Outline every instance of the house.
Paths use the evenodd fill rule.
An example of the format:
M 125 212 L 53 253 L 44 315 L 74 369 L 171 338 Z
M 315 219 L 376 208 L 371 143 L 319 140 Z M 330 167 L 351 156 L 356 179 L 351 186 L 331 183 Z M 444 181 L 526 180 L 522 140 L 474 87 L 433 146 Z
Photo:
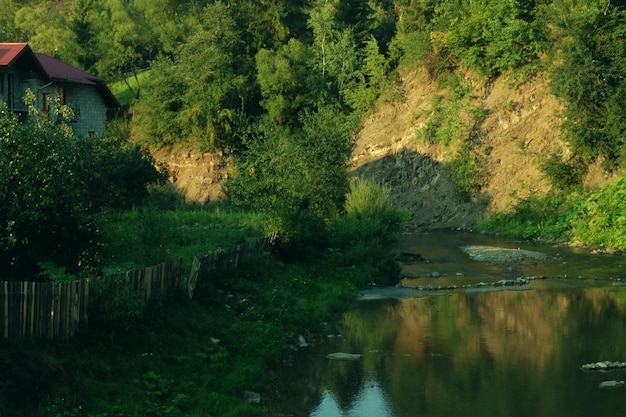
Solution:
M 107 109 L 121 106 L 102 79 L 42 53 L 33 52 L 27 43 L 0 43 L 0 100 L 6 103 L 11 111 L 25 116 L 29 110 L 23 99 L 28 89 L 35 94 L 35 106 L 42 117 L 56 117 L 57 104 L 66 105 L 72 110 L 73 116 L 69 123 L 76 135 L 104 135 Z

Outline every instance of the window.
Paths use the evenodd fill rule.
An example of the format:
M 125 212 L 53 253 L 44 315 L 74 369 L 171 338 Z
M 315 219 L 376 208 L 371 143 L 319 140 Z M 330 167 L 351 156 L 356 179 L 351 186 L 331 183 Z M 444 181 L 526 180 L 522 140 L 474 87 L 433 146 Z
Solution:
M 65 88 L 61 86 L 59 86 L 57 92 L 57 97 L 60 105 L 65 105 L 66 103 Z
M 42 115 L 43 117 L 47 117 L 49 116 L 50 104 L 50 98 L 48 93 L 42 93 L 42 108 L 41 106 L 42 111 Z
M 0 73 L 0 95 L 4 95 L 4 73 Z

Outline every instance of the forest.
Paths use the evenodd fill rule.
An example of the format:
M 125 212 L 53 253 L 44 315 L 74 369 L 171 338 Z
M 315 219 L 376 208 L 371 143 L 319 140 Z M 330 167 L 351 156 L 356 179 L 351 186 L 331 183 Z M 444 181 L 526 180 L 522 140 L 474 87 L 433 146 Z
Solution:
M 0 42 L 28 42 L 33 50 L 43 52 L 104 78 L 110 84 L 124 84 L 123 110 L 110 113 L 106 138 L 77 138 L 65 124 L 33 118 L 23 124 L 0 102 L 0 274 L 3 280 L 69 280 L 153 265 L 168 258 L 203 254 L 277 231 L 281 242 L 273 256 L 265 254 L 240 271 L 217 277 L 191 301 L 179 293 L 141 309 L 119 281 L 104 294 L 95 288 L 89 328 L 72 341 L 9 341 L 0 348 L 0 415 L 49 416 L 268 416 L 276 413 L 247 404 L 240 396 L 244 390 L 270 391 L 278 368 L 284 365 L 299 334 L 311 335 L 352 301 L 357 287 L 392 282 L 399 272 L 393 249 L 403 216 L 389 204 L 389 190 L 377 183 L 350 182 L 345 169 L 359 122 L 380 101 L 402 100 L 397 91 L 398 73 L 420 66 L 457 99 L 472 94 L 461 73 L 471 72 L 487 82 L 503 76 L 516 86 L 537 75 L 549 79 L 551 92 L 564 103 L 561 135 L 572 151 L 567 155 L 547 155 L 543 169 L 555 186 L 548 197 L 524 199 L 511 213 L 487 219 L 483 226 L 488 231 L 507 230 L 525 238 L 572 239 L 626 249 L 626 177 L 591 193 L 581 187 L 588 165 L 601 161 L 606 172 L 621 172 L 626 164 L 626 80 L 626 0 L 301 0 L 0 0 Z M 233 171 L 226 184 L 228 204 L 209 207 L 189 206 L 167 183 L 168 171 L 155 162 L 148 149 L 184 145 L 233 157 Z M 425 131 L 429 141 L 448 141 L 437 119 Z M 460 183 L 472 184 L 468 168 Z M 471 185 L 462 190 L 473 198 Z
M 110 161 L 137 161 L 135 169 L 119 168 L 127 177 L 145 180 L 125 189 L 126 195 L 166 176 L 155 167 L 150 171 L 150 157 L 138 148 L 147 146 L 156 149 L 166 145 L 190 144 L 204 151 L 219 151 L 236 158 L 234 172 L 227 185 L 229 202 L 267 215 L 266 231 L 277 231 L 296 248 L 303 240 L 317 240 L 325 224 L 342 213 L 349 186 L 345 171 L 354 133 L 362 116 L 379 100 L 398 100 L 394 87 L 398 71 L 420 65 L 460 98 L 470 93 L 458 71 L 471 71 L 487 81 L 502 76 L 519 85 L 532 76 L 548 77 L 553 94 L 564 102 L 562 135 L 571 149 L 571 156 L 551 155 L 542 167 L 559 190 L 579 190 L 588 165 L 600 160 L 607 171 L 619 170 L 626 163 L 624 146 L 626 87 L 624 83 L 626 43 L 626 2 L 599 0 L 499 0 L 495 1 L 379 0 L 240 1 L 104 0 L 42 1 L 0 0 L 0 40 L 28 42 L 34 50 L 44 52 L 109 80 L 126 83 L 132 97 L 126 101 L 124 111 L 111 115 L 107 137 L 101 146 L 114 152 L 135 152 L 132 157 L 93 158 L 95 168 L 111 173 Z M 98 185 L 84 184 L 80 199 L 60 187 L 50 192 L 48 207 L 35 209 L 35 215 L 50 222 L 50 234 L 35 238 L 28 236 L 35 228 L 19 213 L 25 203 L 16 197 L 2 214 L 6 232 L 2 237 L 3 252 L 19 270 L 19 248 L 54 237 L 61 218 L 63 230 L 83 230 L 83 243 L 62 256 L 64 265 L 88 265 L 86 254 L 97 238 L 84 214 L 97 211 L 120 199 L 96 199 L 92 186 L 115 191 L 128 186 L 103 174 Z M 15 195 L 29 196 L 37 181 L 19 181 L 19 175 L 9 170 L 0 179 L 6 188 L 14 182 L 22 185 Z M 84 197 L 73 224 L 57 209 L 70 199 L 73 206 Z M 15 124 L 7 123 L 8 137 L 24 135 Z M 48 171 L 50 184 L 59 172 Z M 432 130 L 430 140 L 437 140 L 436 125 Z M 140 202 L 130 200 L 123 203 L 130 207 Z M 22 161 L 25 176 L 29 161 Z M 521 212 L 532 203 L 522 202 Z M 560 218 L 563 232 L 567 222 Z

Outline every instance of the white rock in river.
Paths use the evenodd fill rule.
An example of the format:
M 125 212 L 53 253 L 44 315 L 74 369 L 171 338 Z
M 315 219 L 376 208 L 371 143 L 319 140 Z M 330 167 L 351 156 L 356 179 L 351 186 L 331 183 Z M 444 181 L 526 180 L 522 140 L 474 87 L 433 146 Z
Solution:
M 359 354 L 355 354 L 339 352 L 335 352 L 337 353 L 332 353 L 327 355 L 326 357 L 327 359 L 338 360 L 350 360 L 352 361 L 361 359 L 361 355 Z
M 622 387 L 626 386 L 626 381 L 617 381 L 613 380 L 611 381 L 604 381 L 600 383 L 599 388 L 611 388 Z

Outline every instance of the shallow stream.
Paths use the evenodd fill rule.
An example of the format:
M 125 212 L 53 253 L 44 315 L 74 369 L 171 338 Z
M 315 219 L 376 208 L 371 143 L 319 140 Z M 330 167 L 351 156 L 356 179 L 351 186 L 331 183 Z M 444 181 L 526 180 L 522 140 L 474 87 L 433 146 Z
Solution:
M 583 365 L 606 361 L 626 361 L 626 271 L 622 266 L 626 258 L 620 255 L 595 254 L 582 250 L 513 241 L 459 232 L 404 235 L 399 246 L 401 252 L 420 255 L 422 259 L 404 266 L 401 288 L 375 288 L 362 291 L 362 300 L 335 323 L 326 324 L 323 337 L 298 351 L 294 363 L 285 368 L 283 380 L 266 397 L 282 415 L 301 417 L 406 417 L 435 416 L 526 417 L 624 416 L 626 412 L 626 387 L 620 385 L 626 378 L 626 368 L 601 371 L 582 370 Z M 465 250 L 469 246 L 531 251 L 542 256 L 511 257 L 507 262 L 487 262 Z M 333 353 L 350 353 L 349 360 L 332 360 L 327 357 Z M 601 384 L 614 381 L 618 387 L 601 389 Z

